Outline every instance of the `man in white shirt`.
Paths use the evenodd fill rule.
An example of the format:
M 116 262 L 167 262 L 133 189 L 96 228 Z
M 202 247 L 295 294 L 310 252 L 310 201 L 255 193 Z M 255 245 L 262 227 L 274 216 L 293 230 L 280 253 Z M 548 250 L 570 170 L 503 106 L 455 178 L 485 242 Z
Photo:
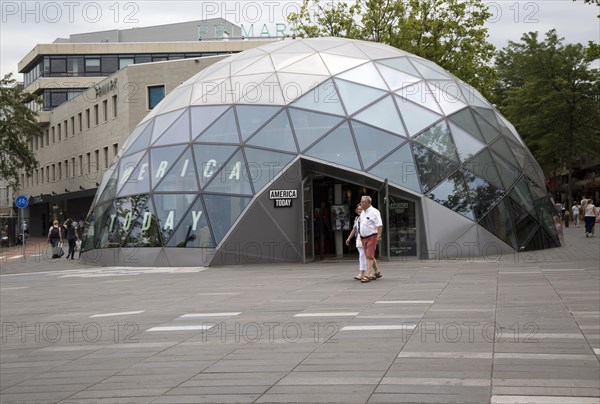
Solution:
M 375 259 L 375 253 L 377 244 L 381 239 L 383 226 L 380 212 L 371 205 L 371 197 L 367 196 L 362 196 L 360 203 L 363 210 L 360 217 L 360 230 L 361 239 L 367 260 L 367 274 L 362 278 L 361 282 L 365 283 L 378 278 L 382 277 L 381 273 L 378 268 Z

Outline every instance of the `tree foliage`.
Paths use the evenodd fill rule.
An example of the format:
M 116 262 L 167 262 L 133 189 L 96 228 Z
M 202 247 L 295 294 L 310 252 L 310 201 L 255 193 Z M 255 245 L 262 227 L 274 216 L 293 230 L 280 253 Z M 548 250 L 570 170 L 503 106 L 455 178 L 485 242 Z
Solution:
M 31 102 L 39 102 L 39 98 L 29 93 L 25 92 L 16 84 L 16 80 L 12 78 L 12 73 L 0 79 L 0 178 L 7 180 L 9 185 L 16 190 L 19 186 L 19 176 L 20 170 L 24 169 L 27 174 L 31 174 L 38 164 L 33 153 L 27 146 L 27 140 L 34 136 L 40 136 L 42 131 L 37 122 L 35 113 L 26 105 Z
M 351 6 L 344 2 L 323 2 L 319 0 L 305 0 L 299 12 L 287 15 L 294 36 L 309 37 L 336 36 L 385 43 L 435 62 L 480 91 L 484 96 L 488 96 L 495 81 L 495 77 L 491 62 L 495 54 L 495 47 L 487 41 L 488 33 L 483 23 L 492 16 L 483 0 L 358 0 Z
M 550 30 L 543 41 L 539 40 L 537 31 L 523 34 L 520 42 L 516 43 L 511 41 L 508 46 L 500 51 L 495 63 L 499 79 L 496 90 L 496 102 L 501 112 L 513 123 L 544 170 L 548 172 L 566 167 L 570 174 L 574 162 L 581 157 L 600 156 L 600 70 L 590 66 L 600 55 L 600 47 L 596 44 L 590 43 L 587 47 L 581 44 L 563 44 L 564 39 L 558 36 L 555 30 Z

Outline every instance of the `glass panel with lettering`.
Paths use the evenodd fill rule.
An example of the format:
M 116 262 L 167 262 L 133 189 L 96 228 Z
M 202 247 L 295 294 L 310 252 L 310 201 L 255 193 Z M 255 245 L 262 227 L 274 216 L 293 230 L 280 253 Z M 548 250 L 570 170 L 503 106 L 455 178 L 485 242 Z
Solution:
M 204 144 L 194 145 L 194 154 L 201 188 L 204 188 L 205 186 L 213 177 L 238 148 L 234 146 L 227 146 Z
M 178 160 L 176 163 L 169 166 L 169 170 L 162 180 L 153 176 L 154 182 L 161 180 L 160 181 L 154 190 L 159 192 L 182 191 L 189 192 L 198 191 L 198 184 L 196 175 L 196 171 L 192 154 L 191 148 L 188 148 Z
M 170 171 L 186 146 L 180 145 L 179 146 L 163 147 L 158 147 L 150 149 L 151 163 L 150 175 L 152 179 L 152 186 L 155 187 L 165 176 Z M 176 188 L 174 187 L 168 191 L 185 190 L 185 188 Z M 191 163 L 193 167 L 193 161 Z
M 188 209 L 197 197 L 197 194 L 173 194 L 155 193 L 153 196 L 156 212 L 158 218 L 159 228 L 164 245 L 167 245 L 171 237 L 174 233 L 177 225 L 188 212 Z
M 207 216 L 202 202 L 202 198 L 198 197 L 180 222 L 176 224 L 176 229 L 166 245 L 170 247 L 187 248 L 215 248 L 215 243 L 206 218 Z
M 253 193 L 249 175 L 246 167 L 246 163 L 241 151 L 240 149 L 230 160 L 226 162 L 219 172 L 215 173 L 212 179 L 204 190 L 209 192 L 235 194 L 252 195 Z

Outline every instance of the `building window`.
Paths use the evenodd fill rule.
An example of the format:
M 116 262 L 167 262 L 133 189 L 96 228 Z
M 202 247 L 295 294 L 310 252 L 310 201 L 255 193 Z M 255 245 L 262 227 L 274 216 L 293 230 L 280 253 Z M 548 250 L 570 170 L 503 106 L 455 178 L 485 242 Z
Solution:
M 91 154 L 89 151 L 87 154 L 86 152 L 86 157 L 87 173 L 91 173 Z
M 57 166 L 57 168 L 56 179 L 61 180 L 62 178 L 62 163 L 59 162 Z
M 113 117 L 116 118 L 117 116 L 117 109 L 118 101 L 118 97 L 116 94 L 112 96 L 113 112 Z
M 114 143 L 116 144 L 113 144 L 113 157 L 116 157 L 118 153 L 118 143 Z
M 95 106 L 94 104 L 94 122 L 96 126 L 99 124 L 99 107 L 97 103 Z
M 108 168 L 109 156 L 109 150 L 108 146 L 107 146 L 103 148 L 103 152 L 104 168 Z
M 50 131 L 47 129 L 45 132 L 46 139 L 45 142 L 46 146 L 50 145 L 49 144 L 49 139 L 50 139 L 49 135 Z
M 79 133 L 81 133 L 83 129 L 83 125 L 82 112 L 78 113 L 78 125 Z
M 71 136 L 74 136 L 75 134 L 75 120 L 74 116 L 70 118 L 71 122 Z
M 58 142 L 60 142 L 62 138 L 62 127 L 60 123 L 58 124 L 57 125 L 57 130 L 58 138 Z
M 67 139 L 68 137 L 68 120 L 65 120 L 64 123 L 64 138 Z
M 39 144 L 38 136 L 35 136 L 33 140 L 34 144 L 34 148 L 37 152 Z
M 36 169 L 35 174 L 35 185 L 39 185 L 39 171 L 40 170 Z M 43 172 L 43 167 L 42 170 Z
M 41 182 L 43 185 L 44 181 L 44 167 L 42 167 L 41 170 Z
M 71 163 L 72 177 L 75 177 L 76 176 L 75 163 L 75 158 L 73 158 L 75 157 L 71 158 Z
M 52 170 L 52 174 L 51 178 L 52 182 L 55 182 L 57 177 L 56 176 L 56 165 L 54 164 L 51 165 Z
M 65 177 L 65 179 L 68 179 L 70 174 L 69 169 L 69 162 L 68 160 L 64 160 Z
M 86 119 L 87 129 L 90 129 L 91 125 L 91 119 L 90 110 L 89 108 L 85 110 L 86 114 Z
M 85 67 L 86 73 L 99 73 L 101 69 L 101 62 L 100 58 L 86 58 L 85 61 Z
M 103 120 L 104 122 L 108 121 L 108 100 L 104 100 L 103 103 Z
M 51 129 L 51 134 L 52 132 L 51 139 L 53 144 L 54 144 L 56 140 L 55 139 L 55 129 L 54 125 Z
M 95 159 L 96 167 L 96 171 L 99 171 L 101 166 L 100 167 L 99 153 L 99 149 L 96 149 L 94 153 L 95 153 Z
M 119 58 L 119 69 L 122 69 L 127 66 L 131 64 L 134 64 L 134 58 L 132 57 L 122 57 L 124 58 Z
M 79 155 L 79 175 L 82 176 L 83 174 L 83 155 Z
M 148 86 L 148 109 L 153 109 L 165 96 L 165 87 L 164 85 L 160 85 L 158 86 Z

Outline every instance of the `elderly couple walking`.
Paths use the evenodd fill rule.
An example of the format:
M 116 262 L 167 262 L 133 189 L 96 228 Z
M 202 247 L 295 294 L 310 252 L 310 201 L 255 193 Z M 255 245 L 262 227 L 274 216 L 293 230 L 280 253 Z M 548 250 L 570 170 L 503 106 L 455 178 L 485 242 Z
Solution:
M 352 237 L 356 237 L 356 246 L 359 252 L 359 274 L 353 278 L 359 280 L 364 284 L 382 277 L 380 270 L 375 259 L 375 252 L 378 243 L 381 239 L 383 227 L 380 212 L 371 205 L 372 199 L 368 196 L 362 196 L 361 200 L 356 209 L 357 216 L 355 220 L 354 225 L 346 241 L 346 245 L 349 245 Z

